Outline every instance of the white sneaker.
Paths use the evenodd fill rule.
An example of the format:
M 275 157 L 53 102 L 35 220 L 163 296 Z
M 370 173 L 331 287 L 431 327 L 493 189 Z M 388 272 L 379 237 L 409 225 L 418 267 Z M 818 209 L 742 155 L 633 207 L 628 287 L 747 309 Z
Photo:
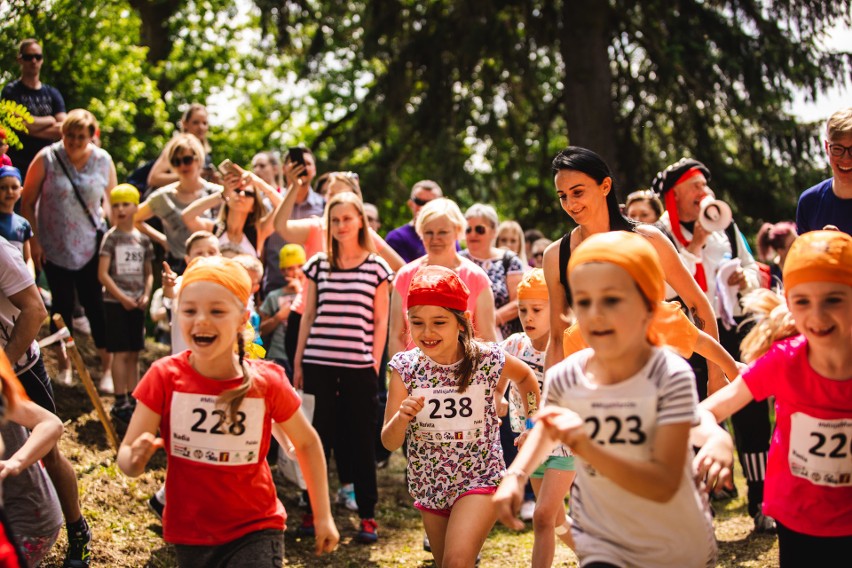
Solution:
M 90 323 L 86 316 L 73 317 L 73 327 L 75 331 L 78 331 L 86 335 L 91 335 L 91 328 Z
M 352 484 L 346 484 L 339 489 L 338 494 L 338 503 L 344 505 L 346 509 L 353 511 L 358 511 L 358 505 L 355 498 L 354 485 Z
M 521 520 L 526 521 L 530 521 L 533 519 L 535 507 L 535 501 L 529 500 L 523 502 L 520 509 L 520 516 Z
M 102 377 L 99 385 L 99 389 L 101 393 L 106 394 L 114 394 L 114 386 L 113 379 L 111 373 L 105 373 Z

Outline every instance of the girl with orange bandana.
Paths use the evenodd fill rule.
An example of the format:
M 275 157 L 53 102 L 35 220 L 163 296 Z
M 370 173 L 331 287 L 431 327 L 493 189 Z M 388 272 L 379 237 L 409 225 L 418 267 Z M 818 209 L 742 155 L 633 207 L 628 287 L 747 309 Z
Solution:
M 559 442 L 569 446 L 576 459 L 576 479 L 571 491 L 570 542 L 583 567 L 648 566 L 697 567 L 715 565 L 717 551 L 709 504 L 693 480 L 689 436 L 691 427 L 699 423 L 697 394 L 693 374 L 687 362 L 672 351 L 658 347 L 659 337 L 649 329 L 664 297 L 664 273 L 657 253 L 644 237 L 626 232 L 610 232 L 591 235 L 573 251 L 568 267 L 574 314 L 588 346 L 548 370 L 545 381 L 544 406 L 536 417 L 534 427 L 495 495 L 501 522 L 515 529 L 523 527 L 515 516 L 526 477 Z
M 753 400 L 775 399 L 776 424 L 769 451 L 765 481 L 764 514 L 775 518 L 778 527 L 779 561 L 782 568 L 797 566 L 838 566 L 847 562 L 852 543 L 852 373 L 852 236 L 836 231 L 813 231 L 798 237 L 789 249 L 783 269 L 786 305 L 780 303 L 758 322 L 743 342 L 743 353 L 759 356 L 739 378 L 701 402 L 702 424 L 711 428 Z M 705 444 L 698 456 L 710 450 L 714 444 Z
M 154 362 L 133 393 L 138 403 L 117 456 L 120 469 L 130 477 L 139 476 L 158 447 L 167 452 L 166 505 L 163 517 L 164 539 L 174 544 L 179 566 L 280 566 L 284 557 L 284 534 L 286 514 L 278 498 L 266 458 L 271 433 L 283 444 L 293 444 L 307 483 L 315 517 L 317 554 L 333 550 L 339 538 L 330 511 L 324 454 L 318 436 L 300 411 L 300 401 L 281 368 L 270 362 L 246 358 L 243 334 L 248 317 L 247 306 L 253 283 L 245 269 L 234 261 L 219 256 L 194 260 L 183 275 L 177 315 L 189 350 Z M 155 437 L 159 428 L 162 438 Z

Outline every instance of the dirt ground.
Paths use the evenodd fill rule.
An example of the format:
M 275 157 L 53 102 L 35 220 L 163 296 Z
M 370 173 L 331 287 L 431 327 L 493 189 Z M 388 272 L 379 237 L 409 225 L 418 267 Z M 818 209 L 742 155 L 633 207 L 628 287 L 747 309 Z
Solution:
M 114 453 L 85 391 L 78 379 L 73 386 L 54 384 L 59 414 L 66 427 L 60 446 L 77 471 L 84 513 L 93 531 L 93 567 L 173 567 L 175 563 L 171 547 L 163 541 L 160 521 L 147 509 L 147 500 L 164 480 L 166 459 L 162 451 L 155 455 L 145 474 L 135 479 L 127 478 L 117 469 Z M 403 473 L 406 464 L 399 452 L 394 452 L 388 467 L 379 471 L 379 503 L 378 514 L 380 541 L 374 545 L 360 545 L 353 540 L 357 527 L 358 515 L 338 506 L 334 512 L 341 539 L 340 547 L 332 555 L 315 558 L 312 552 L 312 541 L 301 539 L 294 534 L 300 519 L 297 488 L 281 479 L 278 486 L 279 495 L 289 514 L 286 542 L 287 565 L 310 567 L 410 567 L 425 568 L 433 566 L 430 554 L 422 550 L 422 525 L 405 487 Z M 744 498 L 716 505 L 716 534 L 719 545 L 719 567 L 755 567 L 778 566 L 777 541 L 774 536 L 752 534 L 752 520 L 748 517 Z M 515 533 L 497 525 L 482 550 L 481 568 L 529 566 L 533 534 L 529 522 L 525 531 Z M 100 376 L 94 350 L 89 337 L 78 338 L 78 345 L 97 384 Z M 60 567 L 66 545 L 65 530 L 43 566 Z M 149 341 L 143 360 L 143 372 L 153 360 L 168 354 L 168 348 Z M 568 548 L 559 543 L 554 566 L 577 566 L 576 558 Z M 55 377 L 55 355 L 48 349 L 45 354 L 48 371 Z M 740 494 L 744 494 L 742 475 L 737 475 Z M 105 395 L 103 401 L 108 411 L 113 399 Z M 336 484 L 336 476 L 331 475 L 332 485 Z

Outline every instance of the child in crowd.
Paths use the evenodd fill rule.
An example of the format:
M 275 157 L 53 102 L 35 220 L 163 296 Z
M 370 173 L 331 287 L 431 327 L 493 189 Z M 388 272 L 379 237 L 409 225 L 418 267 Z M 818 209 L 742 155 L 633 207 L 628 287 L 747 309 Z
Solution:
M 257 310 L 257 305 L 256 298 L 263 279 L 263 263 L 254 254 L 237 254 L 231 258 L 245 268 L 251 279 L 252 283 L 251 294 L 248 306 L 250 315 L 249 319 L 252 335 L 247 344 L 247 349 L 251 350 L 250 356 L 257 358 L 263 358 L 266 354 L 261 337 L 260 326 L 261 318 Z
M 327 204 L 324 217 L 327 232 L 325 252 L 316 253 L 303 268 L 307 277 L 304 313 L 301 321 L 294 365 L 294 386 L 316 396 L 313 423 L 319 434 L 328 457 L 335 442 L 337 426 L 343 423 L 341 443 L 348 447 L 360 525 L 356 540 L 365 544 L 378 541 L 375 507 L 378 499 L 375 452 L 378 404 L 378 372 L 388 332 L 389 281 L 394 275 L 387 263 L 376 254 L 361 199 L 356 193 L 346 192 L 334 195 Z M 303 521 L 302 534 L 310 534 L 312 518 L 308 512 Z
M 555 535 L 561 537 L 567 534 L 564 500 L 570 489 L 575 476 L 574 459 L 567 447 L 559 443 L 546 459 L 531 475 L 531 482 L 536 498 L 533 516 L 534 542 L 531 565 L 535 567 L 548 567 L 552 565 L 555 549 Z M 542 268 L 534 268 L 526 273 L 518 287 L 519 317 L 525 331 L 511 335 L 500 344 L 506 353 L 517 357 L 533 370 L 542 393 L 544 389 L 543 372 L 544 354 L 549 339 L 550 325 L 550 307 L 548 291 Z M 533 425 L 522 413 L 522 401 L 520 391 L 511 383 L 510 388 L 510 423 L 514 432 L 522 433 Z M 519 445 L 523 445 L 523 438 L 519 438 Z
M 539 389 L 532 370 L 520 360 L 506 353 L 496 344 L 474 341 L 470 312 L 466 311 L 469 291 L 453 270 L 437 265 L 428 265 L 420 268 L 412 280 L 407 297 L 409 325 L 416 348 L 396 354 L 388 364 L 392 370 L 381 440 L 388 450 L 396 450 L 408 436 L 408 485 L 427 532 L 433 556 L 439 568 L 452 558 L 453 565 L 473 566 L 484 542 L 496 519 L 496 511 L 491 498 L 499 483 L 504 466 L 496 404 L 510 380 L 518 385 L 526 414 L 530 410 L 529 401 L 539 402 Z
M 559 441 L 569 447 L 578 460 L 577 477 L 572 489 L 570 544 L 583 566 L 715 566 L 716 545 L 709 504 L 693 480 L 689 430 L 699 422 L 694 374 L 686 361 L 673 352 L 656 346 L 658 339 L 648 328 L 665 295 L 664 273 L 656 250 L 640 235 L 619 231 L 592 235 L 574 250 L 568 265 L 574 312 L 590 349 L 582 350 L 549 369 L 545 382 L 545 406 L 536 417 L 536 423 L 494 497 L 503 523 L 518 529 L 524 525 L 512 515 L 517 510 L 526 478 Z
M 245 359 L 243 333 L 248 317 L 247 305 L 251 290 L 251 279 L 238 263 L 219 257 L 194 260 L 185 271 L 179 295 L 179 320 L 188 350 L 156 361 L 133 392 L 139 402 L 119 451 L 118 466 L 130 477 L 139 476 L 158 447 L 166 449 L 168 461 L 166 480 L 167 505 L 163 517 L 164 540 L 174 544 L 179 567 L 280 565 L 284 556 L 285 509 L 278 498 L 266 458 L 271 434 L 281 441 L 282 432 L 292 442 L 306 481 L 315 514 L 316 554 L 333 551 L 339 537 L 330 513 L 325 462 L 319 438 L 299 410 L 300 400 L 279 367 L 270 362 Z M 155 437 L 159 428 L 163 438 Z
M 29 241 L 33 234 L 32 229 L 28 221 L 23 217 L 14 212 L 15 205 L 19 200 L 23 190 L 21 173 L 17 168 L 10 166 L 1 166 L 0 171 L 0 235 L 18 248 L 27 262 L 30 260 Z
M 305 250 L 300 244 L 288 243 L 282 247 L 279 256 L 279 267 L 286 283 L 284 287 L 271 291 L 264 300 L 259 311 L 261 319 L 260 330 L 264 337 L 268 337 L 267 346 L 267 358 L 273 360 L 286 370 L 288 377 L 292 377 L 292 366 L 287 357 L 285 346 L 285 336 L 292 303 L 296 296 L 301 291 L 305 277 L 302 268 L 306 260 Z
M 849 443 L 852 438 L 852 236 L 836 231 L 813 231 L 797 237 L 788 252 L 783 270 L 786 302 L 771 304 L 743 342 L 743 352 L 747 359 L 757 358 L 741 376 L 703 401 L 700 407 L 707 411 L 701 424 L 711 428 L 752 401 L 774 397 L 776 422 L 767 464 L 763 513 L 775 519 L 778 527 L 779 559 L 781 568 L 804 566 L 834 566 L 842 564 L 852 548 L 852 462 Z M 712 446 L 707 443 L 699 453 L 699 457 Z
M 139 191 L 131 184 L 120 184 L 111 190 L 110 197 L 112 208 L 112 227 L 103 238 L 98 267 L 99 280 L 104 287 L 104 309 L 107 328 L 106 350 L 113 354 L 112 367 L 115 401 L 111 414 L 114 420 L 123 425 L 128 423 L 136 403 L 130 393 L 139 380 L 138 355 L 144 349 L 145 329 L 145 315 L 153 285 L 153 247 L 150 239 L 134 227 L 134 215 L 139 205 Z

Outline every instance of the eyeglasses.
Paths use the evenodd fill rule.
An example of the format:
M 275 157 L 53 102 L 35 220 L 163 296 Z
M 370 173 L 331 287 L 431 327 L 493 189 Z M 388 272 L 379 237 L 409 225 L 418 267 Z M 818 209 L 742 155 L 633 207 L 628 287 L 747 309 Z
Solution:
M 43 54 L 39 53 L 31 53 L 27 54 L 20 54 L 20 58 L 25 61 L 41 61 L 43 58 Z
M 431 201 L 431 199 L 427 199 L 425 200 L 420 198 L 414 197 L 410 198 L 414 204 L 420 207 L 424 206 Z
M 172 167 L 177 168 L 181 165 L 187 166 L 191 164 L 196 161 L 196 157 L 193 155 L 188 155 L 181 157 L 173 157 L 170 161 Z
M 483 235 L 487 232 L 487 228 L 483 225 L 478 225 L 474 226 L 468 226 L 465 231 L 466 234 L 470 234 L 473 230 L 474 231 L 479 235 Z
M 233 190 L 234 194 L 252 198 L 256 197 L 256 193 L 252 190 L 244 189 L 246 188 L 238 188 Z
M 852 157 L 852 146 L 845 146 L 840 144 L 836 144 L 828 143 L 827 147 L 830 154 L 835 157 L 842 157 L 845 153 L 849 153 L 850 157 Z

